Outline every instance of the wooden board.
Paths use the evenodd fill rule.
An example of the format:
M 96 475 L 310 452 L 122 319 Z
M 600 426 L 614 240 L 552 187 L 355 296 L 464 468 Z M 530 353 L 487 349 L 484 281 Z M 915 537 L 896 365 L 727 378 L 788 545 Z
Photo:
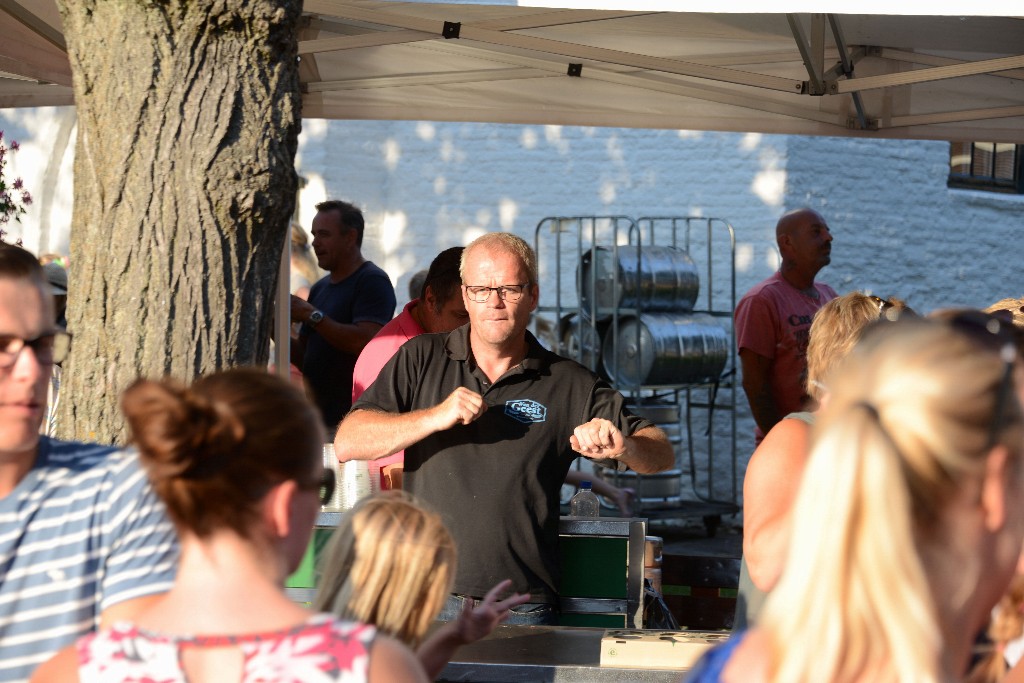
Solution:
M 722 632 L 692 631 L 620 630 L 610 630 L 605 632 L 601 642 L 600 666 L 604 667 L 619 668 L 631 668 L 640 667 L 674 669 L 690 669 L 708 649 L 728 639 L 730 634 Z

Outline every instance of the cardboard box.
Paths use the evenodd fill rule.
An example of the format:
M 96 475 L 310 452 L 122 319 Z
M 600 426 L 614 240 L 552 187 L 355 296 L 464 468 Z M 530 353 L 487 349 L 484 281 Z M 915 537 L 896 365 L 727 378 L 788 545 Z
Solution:
M 697 631 L 621 630 L 607 630 L 601 641 L 600 666 L 618 668 L 688 669 L 710 648 L 728 639 L 731 634 L 723 632 Z

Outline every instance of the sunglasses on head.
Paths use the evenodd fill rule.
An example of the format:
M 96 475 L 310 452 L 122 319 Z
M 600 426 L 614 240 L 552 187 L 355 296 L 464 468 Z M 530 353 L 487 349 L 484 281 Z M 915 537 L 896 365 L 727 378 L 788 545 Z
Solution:
M 1016 315 L 1024 312 L 1024 305 L 1015 309 L 1006 308 L 989 311 L 989 314 L 1007 323 L 1013 324 Z
M 894 305 L 892 303 L 880 297 L 873 295 L 867 296 L 870 300 L 878 305 L 879 313 L 880 314 L 888 308 L 890 308 Z
M 1013 370 L 1018 354 L 1019 331 L 1000 316 L 976 310 L 963 310 L 952 314 L 945 319 L 950 326 L 987 349 L 997 352 L 1004 364 L 1004 370 L 997 394 L 995 409 L 990 427 L 987 449 L 993 447 L 997 442 L 1002 415 L 1009 400 L 1013 377 Z

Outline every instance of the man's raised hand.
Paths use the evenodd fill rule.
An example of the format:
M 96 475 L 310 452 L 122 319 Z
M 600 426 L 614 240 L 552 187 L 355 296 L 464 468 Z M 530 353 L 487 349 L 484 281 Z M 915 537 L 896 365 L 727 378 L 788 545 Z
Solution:
M 588 458 L 615 458 L 623 454 L 626 449 L 624 437 L 611 421 L 601 418 L 596 418 L 575 428 L 574 432 L 570 439 L 570 443 L 573 450 Z
M 458 387 L 441 403 L 437 405 L 434 409 L 438 418 L 438 431 L 450 428 L 459 424 L 467 425 L 479 418 L 485 413 L 488 407 L 482 396 L 464 387 Z

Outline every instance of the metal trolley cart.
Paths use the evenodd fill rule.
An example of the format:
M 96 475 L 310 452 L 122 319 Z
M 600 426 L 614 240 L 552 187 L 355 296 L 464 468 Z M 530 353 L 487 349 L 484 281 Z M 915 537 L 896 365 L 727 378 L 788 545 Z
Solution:
M 736 430 L 737 363 L 732 318 L 736 298 L 734 229 L 725 219 L 685 216 L 576 216 L 543 218 L 535 229 L 535 245 L 544 300 L 534 319 L 534 332 L 544 345 L 604 376 L 629 402 L 633 411 L 652 420 L 667 432 L 676 452 L 676 468 L 653 476 L 595 468 L 595 476 L 618 486 L 636 490 L 636 514 L 653 521 L 701 516 L 708 534 L 713 536 L 723 516 L 739 511 Z

